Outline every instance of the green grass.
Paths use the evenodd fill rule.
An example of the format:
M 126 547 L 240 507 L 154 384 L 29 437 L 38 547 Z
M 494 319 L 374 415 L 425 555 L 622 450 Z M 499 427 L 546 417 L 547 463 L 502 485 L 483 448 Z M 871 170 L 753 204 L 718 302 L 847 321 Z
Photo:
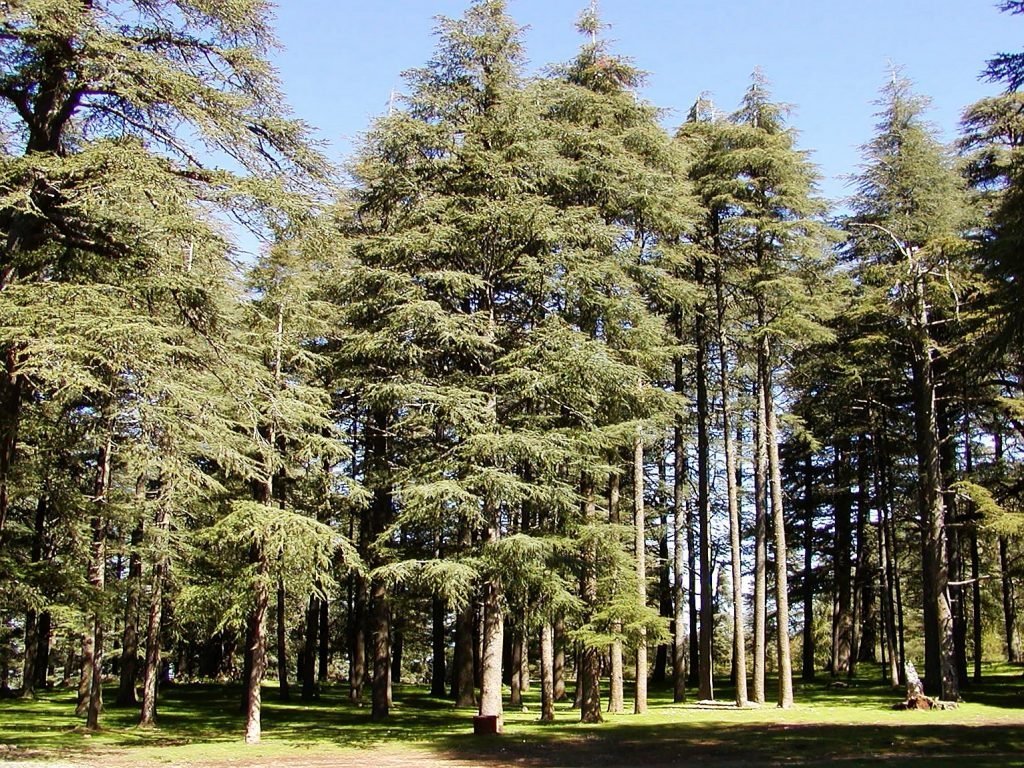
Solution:
M 531 766 L 671 765 L 692 760 L 714 765 L 761 763 L 811 765 L 840 761 L 847 765 L 1024 765 L 1024 682 L 1019 669 L 988 667 L 985 681 L 964 692 L 965 703 L 954 711 L 900 712 L 891 709 L 901 696 L 873 678 L 859 677 L 846 688 L 829 688 L 826 675 L 816 683 L 797 686 L 795 708 L 784 712 L 771 705 L 739 711 L 728 706 L 733 692 L 722 686 L 717 692 L 719 705 L 672 704 L 670 691 L 652 687 L 649 714 L 608 716 L 604 724 L 583 726 L 569 704 L 560 704 L 554 724 L 540 724 L 537 686 L 527 695 L 527 711 L 506 711 L 504 736 L 489 738 L 472 736 L 472 710 L 455 710 L 447 701 L 430 698 L 421 687 L 397 686 L 393 716 L 385 722 L 371 723 L 368 708 L 349 704 L 344 686 L 328 687 L 315 703 L 279 703 L 274 687 L 264 688 L 263 744 L 254 748 L 241 745 L 243 722 L 238 706 L 240 690 L 233 686 L 168 686 L 162 693 L 156 729 L 137 729 L 136 711 L 107 706 L 100 733 L 87 734 L 74 714 L 74 691 L 47 691 L 34 701 L 0 700 L 0 744 L 8 745 L 3 756 L 24 759 L 61 759 L 109 764 L 201 763 L 208 765 L 236 763 L 240 756 L 270 764 L 279 759 L 301 763 L 303 757 L 369 762 L 364 755 L 357 761 L 352 752 L 372 748 L 422 764 L 424 755 L 498 765 L 515 762 Z

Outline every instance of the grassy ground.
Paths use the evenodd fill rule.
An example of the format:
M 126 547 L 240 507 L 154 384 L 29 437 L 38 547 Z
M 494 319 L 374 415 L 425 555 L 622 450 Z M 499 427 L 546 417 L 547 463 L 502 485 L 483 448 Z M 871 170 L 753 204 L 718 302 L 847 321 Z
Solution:
M 453 709 L 449 702 L 428 697 L 422 688 L 396 687 L 394 714 L 386 723 L 371 723 L 367 709 L 348 704 L 343 687 L 328 688 L 316 703 L 279 703 L 274 688 L 264 689 L 264 743 L 256 748 L 241 745 L 242 718 L 238 708 L 240 690 L 226 686 L 172 686 L 163 690 L 156 730 L 135 728 L 136 711 L 107 707 L 99 734 L 86 734 L 74 714 L 74 694 L 70 691 L 47 692 L 34 701 L 0 700 L 0 759 L 83 765 L 270 766 L 279 767 L 371 765 L 375 768 L 439 765 L 522 766 L 665 766 L 697 761 L 704 765 L 746 765 L 752 763 L 806 765 L 840 762 L 850 766 L 869 765 L 1024 765 L 1024 681 L 1018 669 L 988 668 L 986 680 L 965 691 L 962 707 L 954 711 L 898 712 L 891 708 L 901 695 L 873 679 L 859 678 L 845 688 L 829 688 L 827 679 L 798 687 L 795 708 L 784 712 L 771 705 L 739 711 L 729 705 L 732 691 L 720 688 L 718 704 L 672 704 L 669 690 L 652 689 L 649 714 L 608 716 L 604 724 L 583 727 L 568 704 L 559 706 L 555 724 L 539 724 L 536 686 L 527 698 L 527 711 L 506 712 L 504 736 L 487 738 L 472 736 L 472 711 Z

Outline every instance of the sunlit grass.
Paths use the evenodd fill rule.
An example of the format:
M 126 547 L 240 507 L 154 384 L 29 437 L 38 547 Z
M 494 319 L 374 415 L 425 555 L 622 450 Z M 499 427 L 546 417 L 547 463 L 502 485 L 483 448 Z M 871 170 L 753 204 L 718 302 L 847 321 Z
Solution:
M 144 763 L 228 760 L 243 754 L 269 759 L 276 755 L 340 754 L 376 746 L 392 750 L 421 750 L 437 755 L 500 763 L 517 754 L 537 765 L 627 765 L 639 760 L 671 762 L 688 754 L 709 761 L 813 762 L 839 759 L 850 765 L 925 759 L 929 764 L 1024 765 L 1024 682 L 1017 668 L 989 666 L 984 681 L 963 692 L 965 701 L 957 710 L 925 712 L 892 710 L 902 696 L 880 680 L 877 668 L 866 669 L 846 687 L 829 685 L 827 674 L 814 683 L 796 685 L 796 706 L 783 712 L 772 704 L 740 710 L 729 706 L 733 691 L 724 685 L 716 691 L 717 704 L 673 702 L 668 688 L 652 686 L 647 715 L 607 715 L 605 724 L 581 725 L 569 702 L 558 704 L 555 724 L 539 724 L 539 690 L 535 684 L 526 696 L 524 711 L 505 710 L 505 735 L 490 740 L 472 736 L 472 710 L 455 710 L 448 701 L 432 698 L 419 686 L 396 686 L 392 716 L 384 722 L 371 722 L 369 708 L 350 704 L 345 686 L 327 686 L 317 701 L 280 703 L 273 685 L 264 689 L 263 744 L 256 748 L 241 746 L 243 723 L 238 686 L 168 686 L 161 694 L 157 729 L 136 728 L 137 711 L 107 705 L 99 733 L 88 734 L 74 713 L 74 691 L 47 691 L 33 701 L 0 700 L 0 744 L 8 745 L 8 754 L 30 757 L 76 757 Z

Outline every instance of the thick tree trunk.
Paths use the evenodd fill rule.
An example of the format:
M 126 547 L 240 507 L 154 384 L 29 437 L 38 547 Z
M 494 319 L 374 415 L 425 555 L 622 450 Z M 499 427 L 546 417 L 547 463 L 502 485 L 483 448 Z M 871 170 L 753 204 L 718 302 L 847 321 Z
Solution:
M 370 593 L 370 627 L 369 634 L 372 651 L 372 705 L 371 716 L 374 721 L 387 718 L 390 713 L 391 694 L 390 690 L 391 678 L 390 636 L 391 626 L 391 611 L 390 600 L 385 583 L 379 579 L 371 580 Z
M 368 607 L 369 597 L 367 580 L 365 576 L 358 574 L 353 577 L 353 593 L 349 632 L 349 700 L 353 703 L 359 703 L 362 698 L 363 689 L 367 678 L 367 664 L 366 659 L 367 641 L 366 630 L 368 623 Z
M 166 506 L 163 502 L 158 504 L 153 530 L 160 539 L 157 543 L 157 550 L 161 552 L 152 566 L 151 586 L 147 622 L 145 657 L 143 671 L 143 683 L 139 725 L 145 727 L 155 726 L 157 707 L 158 684 L 161 668 L 161 638 L 163 603 L 163 588 L 169 560 L 166 550 L 167 543 L 166 535 L 169 525 L 169 519 Z
M 269 597 L 266 580 L 269 567 L 264 553 L 258 551 L 255 555 L 258 573 L 252 607 L 248 618 L 247 645 L 251 659 L 245 683 L 246 693 L 245 732 L 244 739 L 246 744 L 259 744 L 261 739 L 261 724 L 262 684 L 266 667 L 266 616 L 269 604 Z
M 553 722 L 555 718 L 554 699 L 554 628 L 550 622 L 545 621 L 541 629 L 541 640 L 540 644 L 541 660 L 541 722 Z
M 502 676 L 502 657 L 504 626 L 504 614 L 502 606 L 502 587 L 500 577 L 495 573 L 491 573 L 483 585 L 483 615 L 481 665 L 481 690 L 478 714 L 483 717 L 496 717 L 496 731 L 500 734 L 503 730 Z M 487 503 L 485 511 L 485 525 L 483 543 L 485 547 L 496 544 L 500 538 L 499 510 L 493 504 Z
M 464 708 L 477 707 L 477 702 L 475 693 L 474 644 L 475 609 L 474 600 L 467 600 L 466 604 L 458 608 L 455 619 L 455 636 L 453 656 L 452 687 L 452 695 L 456 707 Z M 463 522 L 460 529 L 459 546 L 463 552 L 468 551 L 472 544 L 472 532 L 467 522 Z
M 647 605 L 646 557 L 646 521 L 644 499 L 644 448 L 642 434 L 638 431 L 634 438 L 633 472 L 634 514 L 634 559 L 638 584 L 638 598 L 640 607 Z M 644 714 L 647 710 L 647 701 L 648 665 L 646 631 L 644 627 L 640 629 L 636 652 L 634 714 Z

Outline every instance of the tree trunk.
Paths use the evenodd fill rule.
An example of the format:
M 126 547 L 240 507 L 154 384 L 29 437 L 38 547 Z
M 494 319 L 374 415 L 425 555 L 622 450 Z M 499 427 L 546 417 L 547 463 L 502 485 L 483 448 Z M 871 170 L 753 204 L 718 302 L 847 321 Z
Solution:
M 510 625 L 511 642 L 509 664 L 510 670 L 510 694 L 509 705 L 514 708 L 521 708 L 523 703 L 522 668 L 522 660 L 524 649 L 524 641 L 518 628 L 513 629 Z
M 697 498 L 699 533 L 700 599 L 698 686 L 698 697 L 702 700 L 714 699 L 713 678 L 714 601 L 712 579 L 710 509 L 710 411 L 707 381 L 709 376 L 707 320 L 704 305 L 699 305 L 696 310 L 694 325 L 694 360 L 696 382 L 697 456 L 698 491 Z M 698 284 L 702 284 L 704 277 L 703 263 L 698 259 L 695 279 Z
M 360 574 L 355 574 L 352 580 L 353 587 L 352 608 L 350 614 L 349 641 L 349 701 L 356 704 L 361 701 L 363 689 L 367 676 L 366 652 L 367 646 L 366 630 L 368 623 L 368 613 L 367 606 L 369 600 L 367 578 Z
M 804 528 L 803 532 L 804 558 L 803 609 L 804 616 L 802 651 L 802 668 L 801 679 L 806 682 L 814 681 L 815 675 L 814 606 L 815 584 L 813 566 L 814 540 L 814 520 L 817 507 L 814 492 L 814 479 L 813 454 L 808 450 L 804 465 Z
M 31 609 L 27 612 L 25 624 L 25 647 L 21 696 L 25 698 L 33 698 L 38 677 L 38 667 L 42 634 L 39 615 L 35 609 Z M 41 493 L 37 502 L 30 559 L 34 565 L 42 560 L 43 547 L 48 509 L 48 497 L 46 493 Z M 49 628 L 46 627 L 46 640 L 48 645 Z M 43 667 L 45 680 L 45 661 Z
M 1017 611 L 1015 595 L 1015 586 L 1012 579 L 1008 549 L 1009 545 L 1008 536 L 999 536 L 999 550 L 1001 577 L 1001 589 L 1007 662 L 1015 664 L 1022 659 L 1020 635 L 1017 628 Z
M 432 598 L 432 656 L 431 679 L 431 696 L 443 698 L 446 694 L 445 680 L 446 676 L 446 628 L 445 621 L 446 613 L 444 600 L 435 594 Z
M 478 715 L 496 718 L 496 729 L 499 734 L 503 731 L 502 663 L 504 613 L 502 607 L 502 585 L 498 574 L 490 573 L 483 586 L 483 616 L 481 666 L 481 690 Z M 496 544 L 500 538 L 499 509 L 489 501 L 485 506 L 485 525 L 483 541 L 484 547 Z
M 686 613 L 684 572 L 685 556 L 685 485 L 687 470 L 682 426 L 677 420 L 674 437 L 674 473 L 673 522 L 674 526 L 673 559 L 674 594 L 673 659 L 673 701 L 678 704 L 686 700 L 687 665 L 687 634 L 685 630 Z
M 715 267 L 715 279 L 719 360 L 719 385 L 722 404 L 722 424 L 725 458 L 725 470 L 730 539 L 733 611 L 732 620 L 734 681 L 736 706 L 744 708 L 747 704 L 747 682 L 746 643 L 743 604 L 742 575 L 741 528 L 737 482 L 737 463 L 731 417 L 731 388 L 729 383 L 727 341 L 725 333 L 725 304 L 723 292 L 723 278 L 720 261 Z
M 778 448 L 778 430 L 772 392 L 772 378 L 768 361 L 767 338 L 763 343 L 760 375 L 764 394 L 766 419 L 766 431 L 765 436 L 768 452 L 768 465 L 771 490 L 772 521 L 775 539 L 775 589 L 777 625 L 778 678 L 778 707 L 790 708 L 793 703 L 792 675 L 789 630 L 787 551 L 780 462 Z
M 554 628 L 550 622 L 545 621 L 541 630 L 541 722 L 553 722 L 555 718 L 554 701 Z
M 634 438 L 633 477 L 634 507 L 634 552 L 639 605 L 645 607 L 647 602 L 646 561 L 646 527 L 644 497 L 644 448 L 642 434 L 638 431 Z M 647 682 L 648 668 L 646 630 L 641 626 L 636 652 L 636 672 L 634 706 L 634 714 L 644 714 L 647 710 Z
M 138 629 L 141 599 L 142 559 L 139 551 L 144 531 L 141 518 L 131 536 L 131 552 L 129 562 L 128 580 L 124 628 L 122 638 L 119 685 L 116 701 L 118 706 L 134 706 L 138 704 L 136 693 L 136 684 L 138 673 Z
M 624 671 L 623 648 L 622 640 L 618 636 L 609 647 L 610 670 L 608 713 L 619 714 L 624 711 Z M 621 478 L 618 472 L 612 472 L 609 477 L 608 498 L 609 521 L 613 526 L 621 523 L 620 508 L 620 492 Z M 619 635 L 622 631 L 622 622 L 617 620 L 612 625 L 612 634 Z
M 276 630 L 279 695 L 280 701 L 290 701 L 290 691 L 288 677 L 287 631 L 286 590 L 283 578 L 278 578 L 276 597 Z
M 320 602 L 319 617 L 318 668 L 318 681 L 322 684 L 327 682 L 329 674 L 330 648 L 329 615 L 328 600 L 322 599 Z
M 461 708 L 476 707 L 474 649 L 475 605 L 473 599 L 469 599 L 465 604 L 457 609 L 455 620 L 455 635 L 453 655 L 452 686 L 452 697 L 455 701 L 455 706 Z M 460 551 L 467 552 L 472 545 L 472 531 L 468 523 L 464 521 L 461 525 L 459 539 Z
M 587 643 L 581 650 L 579 667 L 577 671 L 581 722 L 588 723 L 602 722 L 600 694 L 600 649 Z M 597 554 L 593 534 L 588 534 L 587 539 L 588 543 L 583 554 L 580 597 L 584 607 L 584 622 L 590 622 L 597 607 Z M 596 524 L 596 512 L 593 482 L 589 477 L 584 477 L 581 482 L 581 495 L 583 499 L 583 525 L 589 528 Z
M 833 468 L 834 486 L 835 573 L 836 593 L 834 606 L 831 673 L 834 677 L 850 673 L 853 638 L 852 600 L 853 596 L 852 573 L 852 528 L 851 524 L 852 506 L 852 495 L 848 470 L 849 458 L 847 446 L 836 446 Z
M 553 689 L 555 702 L 564 701 L 566 695 L 565 672 L 565 639 L 566 633 L 564 617 L 560 615 L 556 618 L 553 626 L 554 632 L 553 636 L 554 648 L 553 677 L 554 683 Z
M 759 704 L 765 704 L 766 630 L 766 591 L 767 533 L 767 467 L 766 418 L 764 389 L 759 382 L 756 387 L 755 452 L 754 490 L 755 514 L 754 590 L 753 648 L 753 700 Z
M 301 700 L 309 702 L 319 697 L 316 674 L 316 664 L 319 646 L 320 600 L 316 595 L 311 595 L 307 603 L 302 678 Z
M 99 454 L 97 474 L 94 486 L 94 502 L 96 509 L 91 521 L 92 543 L 88 579 L 98 602 L 102 597 L 105 585 L 107 523 L 106 518 L 106 508 L 110 483 L 113 444 L 112 437 L 109 432 Z M 91 636 L 88 643 L 89 653 L 85 653 L 86 644 L 83 644 L 83 682 L 79 692 L 87 691 L 85 706 L 86 714 L 86 728 L 91 731 L 99 730 L 99 716 L 102 710 L 102 671 L 104 630 L 102 612 L 98 605 L 94 609 L 91 619 L 91 626 L 87 633 Z
M 934 345 L 930 337 L 928 314 L 924 291 L 924 276 L 920 265 L 912 264 L 915 270 L 913 281 L 913 303 L 911 320 L 914 415 L 918 462 L 918 478 L 923 549 L 923 582 L 925 601 L 926 677 L 927 693 L 952 702 L 959 698 L 958 674 L 956 669 L 953 612 L 950 600 L 945 543 L 945 510 L 936 403 L 936 385 L 933 372 Z
M 269 597 L 266 581 L 269 570 L 267 559 L 263 551 L 256 551 L 253 556 L 258 569 L 252 607 L 248 618 L 247 645 L 251 661 L 248 665 L 248 672 L 245 683 L 246 694 L 245 731 L 244 739 L 246 744 L 259 744 L 261 739 L 261 689 L 266 667 L 266 633 L 265 628 Z
M 147 622 L 146 649 L 143 673 L 143 686 L 139 725 L 143 727 L 152 727 L 155 723 L 157 708 L 158 683 L 160 675 L 161 659 L 161 639 L 163 600 L 163 589 L 169 558 L 166 552 L 167 543 L 166 534 L 169 527 L 169 518 L 166 505 L 162 500 L 157 506 L 156 515 L 154 522 L 154 532 L 160 538 L 156 543 L 156 551 L 160 552 L 152 568 L 151 587 Z

